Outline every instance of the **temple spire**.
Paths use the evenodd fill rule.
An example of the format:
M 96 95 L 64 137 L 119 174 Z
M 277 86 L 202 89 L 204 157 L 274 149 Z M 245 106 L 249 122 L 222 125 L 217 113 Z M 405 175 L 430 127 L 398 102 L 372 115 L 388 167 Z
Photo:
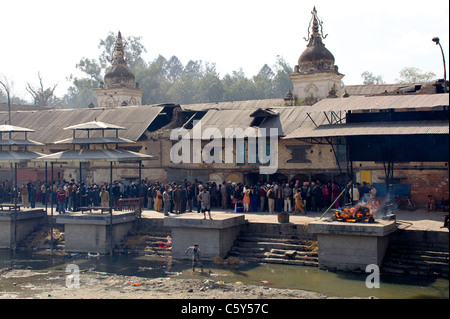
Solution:
M 334 97 L 336 89 L 340 87 L 340 82 L 344 75 L 338 72 L 338 68 L 335 64 L 335 59 L 333 55 L 325 46 L 323 40 L 328 36 L 323 34 L 322 25 L 322 21 L 319 19 L 315 5 L 311 12 L 312 16 L 307 29 L 308 33 L 306 38 L 307 44 L 305 49 L 300 56 L 298 60 L 298 64 L 294 66 L 294 72 L 288 76 L 292 79 L 294 100 L 301 101 L 306 105 L 311 105 L 321 99 L 329 97 Z
M 320 46 L 322 43 L 321 39 L 325 39 L 328 35 L 323 35 L 323 28 L 322 23 L 323 23 L 318 17 L 316 7 L 315 9 L 315 5 L 312 11 L 311 10 L 312 17 L 309 24 L 308 29 L 308 38 L 304 38 L 307 42 L 309 41 L 308 47 L 315 44 Z M 318 40 L 319 41 L 314 41 L 314 40 Z
M 111 58 L 111 63 L 114 65 L 123 64 L 121 65 L 126 65 L 126 63 L 124 51 L 124 44 L 122 38 L 121 32 L 119 30 L 114 50 L 112 60 Z

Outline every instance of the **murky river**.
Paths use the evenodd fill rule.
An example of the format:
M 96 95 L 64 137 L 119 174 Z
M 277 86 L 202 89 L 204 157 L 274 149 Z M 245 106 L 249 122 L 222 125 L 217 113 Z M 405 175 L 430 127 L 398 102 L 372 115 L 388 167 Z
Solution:
M 367 274 L 325 271 L 314 267 L 251 263 L 232 265 L 227 264 L 219 265 L 212 263 L 204 263 L 205 273 L 211 273 L 212 278 L 218 278 L 225 282 L 241 282 L 245 284 L 262 285 L 269 285 L 275 288 L 301 289 L 338 297 L 368 297 L 372 296 L 383 299 L 443 298 L 449 299 L 449 280 L 443 279 L 431 279 L 415 277 L 381 275 L 380 282 L 380 288 L 366 288 L 366 282 Z M 131 256 L 127 255 L 90 257 L 86 254 L 78 254 L 67 257 L 59 256 L 50 257 L 48 254 L 23 252 L 13 254 L 7 250 L 0 250 L 0 269 L 17 269 L 46 272 L 51 276 L 52 272 L 61 274 L 69 264 L 76 264 L 82 272 L 99 272 L 112 274 L 153 278 L 169 276 L 173 278 L 199 278 L 199 274 L 193 274 L 190 265 L 190 261 L 165 260 L 147 256 Z M 15 287 L 7 287 L 8 281 L 1 277 L 0 271 L 0 292 L 12 291 Z M 27 281 L 34 280 L 28 277 Z

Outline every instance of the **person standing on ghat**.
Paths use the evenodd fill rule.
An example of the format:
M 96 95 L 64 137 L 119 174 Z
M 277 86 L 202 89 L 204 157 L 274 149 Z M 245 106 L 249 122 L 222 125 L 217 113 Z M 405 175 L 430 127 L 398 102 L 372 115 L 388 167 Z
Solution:
M 156 192 L 155 209 L 156 211 L 160 212 L 162 208 L 162 198 L 163 200 L 162 193 L 160 187 L 158 187 Z
M 227 209 L 228 194 L 227 191 L 227 185 L 224 181 L 220 189 L 222 197 L 222 209 Z
M 294 215 L 301 212 L 304 214 L 305 214 L 305 212 L 303 208 L 304 206 L 303 201 L 301 197 L 301 189 L 297 189 L 297 191 L 295 194 L 294 199 L 295 197 L 295 202 Z
M 187 188 L 187 206 L 188 212 L 192 212 L 193 208 L 193 203 L 195 192 L 195 191 L 192 185 L 189 185 Z
M 29 208 L 28 193 L 28 188 L 26 184 L 23 184 L 21 188 L 20 186 L 20 192 L 22 199 L 22 203 L 24 208 Z
M 249 212 L 249 209 L 251 201 L 250 189 L 247 188 L 244 193 L 243 202 L 244 208 L 244 212 Z
M 260 210 L 262 213 L 265 209 L 265 206 L 266 190 L 263 186 L 261 186 L 258 191 L 259 196 L 260 200 Z
M 274 213 L 275 205 L 275 195 L 274 186 L 272 185 L 268 191 L 267 194 L 269 210 L 269 213 Z
M 65 209 L 66 191 L 62 188 L 64 187 L 60 187 L 56 195 L 57 199 L 57 212 L 60 214 L 65 214 Z
M 285 188 L 283 188 L 284 206 L 284 212 L 288 212 L 291 211 L 291 202 L 292 190 L 287 183 Z
M 30 184 L 28 191 L 29 201 L 30 206 L 31 208 L 35 208 L 36 198 L 36 193 L 37 195 L 36 188 L 33 184 Z
M 109 191 L 108 193 L 105 189 L 105 187 L 102 187 L 102 188 L 99 195 L 101 202 L 101 206 L 107 208 L 105 207 L 109 207 L 110 203 Z
M 163 194 L 163 204 L 164 216 L 169 216 L 169 210 L 170 202 L 171 196 L 170 198 L 168 187 L 165 187 Z
M 212 221 L 210 206 L 210 194 L 207 190 L 206 187 L 204 187 L 198 197 L 199 202 L 200 200 L 201 205 L 201 209 L 204 215 L 204 219 L 206 219 L 206 211 L 208 211 L 210 221 L 211 219 Z
M 179 203 L 180 201 L 179 207 L 180 213 L 184 213 L 186 212 L 187 200 L 187 191 L 185 185 L 180 185 L 179 192 Z

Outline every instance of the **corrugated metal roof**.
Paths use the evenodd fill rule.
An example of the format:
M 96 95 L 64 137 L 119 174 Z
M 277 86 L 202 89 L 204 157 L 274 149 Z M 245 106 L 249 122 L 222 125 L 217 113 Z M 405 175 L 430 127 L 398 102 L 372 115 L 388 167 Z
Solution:
M 385 96 L 351 96 L 347 98 L 328 98 L 320 101 L 310 107 L 310 111 L 320 112 L 341 111 L 373 110 L 388 109 L 434 109 L 442 109 L 443 106 L 449 106 L 449 93 L 444 94 L 433 94 L 407 95 Z
M 311 117 L 317 125 L 323 124 L 326 119 L 325 115 L 322 113 L 314 112 L 309 115 L 310 109 L 303 107 L 271 107 L 267 118 L 255 128 L 262 128 L 266 129 L 266 134 L 269 134 L 271 128 L 276 128 L 279 136 L 287 135 L 299 127 L 304 123 L 312 123 Z M 201 120 L 202 133 L 207 128 L 217 129 L 224 138 L 225 136 L 225 129 L 228 128 L 232 129 L 237 128 L 241 128 L 244 132 L 246 128 L 251 127 L 254 118 L 251 115 L 255 113 L 255 109 L 243 109 L 239 110 L 209 110 Z
M 7 162 L 12 163 L 27 162 L 30 160 L 37 158 L 43 155 L 43 154 L 38 153 L 29 151 L 14 151 L 8 150 L 6 151 L 0 151 L 0 162 Z
M 0 125 L 0 133 L 25 132 L 34 132 L 34 130 L 27 128 L 11 125 L 6 124 L 4 125 Z
M 266 108 L 282 106 L 286 103 L 283 99 L 265 99 L 263 100 L 256 100 L 234 101 L 227 102 L 209 103 L 192 104 L 186 105 L 181 105 L 182 110 L 186 110 L 199 111 L 211 109 L 226 110 L 234 110 L 251 109 Z
M 396 92 L 399 90 L 413 86 L 418 85 L 430 84 L 434 84 L 436 82 L 416 82 L 414 83 L 407 83 L 385 84 L 372 84 L 350 85 L 346 85 L 340 88 L 336 93 L 337 97 L 342 97 L 343 94 L 347 93 L 351 96 L 358 95 L 377 95 L 385 93 Z
M 207 112 L 202 118 L 200 122 L 197 122 L 191 130 L 191 137 L 193 137 L 193 132 L 201 126 L 202 137 L 204 131 L 209 128 L 212 129 L 217 129 L 221 134 L 223 138 L 225 135 L 225 129 L 228 128 L 232 129 L 236 128 L 240 128 L 244 130 L 249 127 L 253 119 L 250 115 L 253 111 L 253 109 L 231 110 L 218 110 L 212 109 Z
M 33 159 L 33 161 L 61 162 L 72 161 L 103 161 L 112 162 L 119 161 L 142 160 L 147 160 L 152 159 L 155 157 L 150 155 L 124 150 L 120 150 L 114 149 L 108 150 L 104 149 L 100 150 L 90 150 L 82 149 L 80 150 L 72 150 L 62 151 L 57 153 L 46 155 Z
M 286 139 L 299 138 L 343 136 L 385 135 L 404 135 L 439 134 L 449 134 L 449 121 L 397 121 L 395 122 L 368 122 L 360 123 L 332 124 L 321 125 L 317 127 L 310 126 L 306 127 L 301 127 L 284 137 Z
M 70 126 L 93 121 L 95 120 L 123 127 L 127 129 L 120 133 L 120 137 L 134 141 L 138 140 L 163 109 L 163 106 L 157 106 L 148 105 L 144 106 L 134 106 L 111 108 L 62 109 L 43 110 L 24 112 L 16 112 L 12 113 L 12 123 L 15 125 L 30 128 L 36 132 L 30 134 L 33 140 L 47 144 L 72 137 L 72 131 L 63 129 Z M 8 113 L 0 113 L 0 123 L 8 120 Z M 76 137 L 87 137 L 86 132 L 79 132 Z
M 41 143 L 32 140 L 18 139 L 7 139 L 5 140 L 0 140 L 0 146 L 41 146 L 45 144 Z
M 54 108 L 52 107 L 44 106 L 30 105 L 18 104 L 14 103 L 10 103 L 11 112 L 12 111 L 22 111 L 41 110 L 46 110 Z M 8 104 L 5 102 L 0 102 L 0 112 L 8 112 Z
M 316 112 L 310 114 L 310 109 L 307 107 L 281 107 L 277 108 L 270 108 L 279 113 L 279 116 L 267 118 L 259 127 L 267 130 L 271 128 L 278 128 L 278 135 L 283 136 L 288 135 L 299 127 L 312 122 L 312 119 L 318 125 L 322 124 L 326 118 L 324 114 Z
M 85 144 L 129 144 L 134 143 L 136 142 L 127 139 L 121 138 L 109 137 L 97 138 L 93 138 L 89 137 L 91 138 L 70 138 L 59 141 L 56 141 L 55 144 L 78 144 L 76 145 Z
M 95 120 L 94 121 L 80 124 L 74 125 L 64 128 L 66 130 L 122 130 L 126 129 L 124 127 L 106 123 Z

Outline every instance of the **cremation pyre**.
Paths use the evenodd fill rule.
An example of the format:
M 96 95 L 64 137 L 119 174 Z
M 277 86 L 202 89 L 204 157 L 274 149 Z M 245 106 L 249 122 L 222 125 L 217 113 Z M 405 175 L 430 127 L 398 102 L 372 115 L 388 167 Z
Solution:
M 351 207 L 347 207 L 340 209 L 335 209 L 334 212 L 333 220 L 344 222 L 372 223 L 375 222 L 374 213 L 379 209 L 379 203 L 376 201 L 372 201 L 368 203 L 359 203 L 358 205 Z

